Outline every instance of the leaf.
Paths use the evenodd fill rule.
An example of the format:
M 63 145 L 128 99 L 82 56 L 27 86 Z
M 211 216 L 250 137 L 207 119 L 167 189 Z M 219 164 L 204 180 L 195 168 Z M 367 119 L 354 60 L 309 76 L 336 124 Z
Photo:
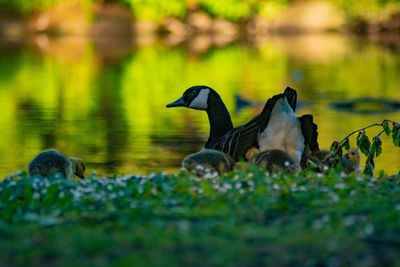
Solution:
M 363 137 L 361 136 L 365 135 L 365 131 L 360 131 L 357 136 L 356 140 L 357 142 L 357 146 L 359 142 L 359 140 Z
M 369 175 L 373 175 L 373 171 L 375 167 L 374 160 L 374 155 L 372 154 L 370 154 L 367 158 L 365 167 L 364 172 L 365 174 Z
M 336 158 L 340 159 L 342 156 L 343 152 L 339 142 L 335 141 L 336 142 L 333 142 L 331 146 L 330 151 L 334 152 L 334 158 Z
M 387 136 L 389 136 L 391 132 L 391 130 L 389 124 L 387 120 L 384 120 L 382 124 L 382 126 Z
M 370 163 L 373 167 L 375 167 L 374 160 L 375 156 L 374 158 L 374 155 L 370 154 L 372 155 L 369 155 L 369 158 L 368 156 L 366 162 Z
M 371 146 L 371 149 L 377 158 L 382 152 L 382 142 L 379 136 L 375 136 L 373 139 L 373 142 Z
M 375 154 L 377 158 L 382 152 L 382 148 L 381 145 L 377 147 L 376 150 Z
M 347 138 L 342 142 L 341 147 L 344 147 L 347 151 L 350 147 L 350 145 L 349 138 Z
M 369 152 L 370 154 L 375 155 L 376 149 L 376 147 L 374 143 L 372 143 L 371 148 Z
M 368 163 L 366 163 L 366 166 L 364 170 L 364 174 L 371 175 L 371 176 L 373 175 L 373 171 L 374 167 L 372 164 Z
M 365 132 L 364 130 L 362 133 L 361 131 L 357 137 L 357 146 L 360 148 L 361 152 L 367 156 L 368 156 L 371 146 L 371 142 L 370 142 L 368 137 Z
M 339 142 L 335 141 L 336 142 L 333 142 L 330 148 L 330 151 L 335 152 L 336 152 L 336 151 L 339 146 Z
M 393 124 L 392 135 L 392 141 L 395 146 L 400 146 L 400 126 L 396 124 Z

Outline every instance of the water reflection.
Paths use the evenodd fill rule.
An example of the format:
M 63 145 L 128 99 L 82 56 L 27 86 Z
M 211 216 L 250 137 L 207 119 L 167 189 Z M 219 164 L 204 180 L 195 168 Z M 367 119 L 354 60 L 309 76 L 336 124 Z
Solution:
M 2 117 L 0 124 L 2 135 L 0 142 L 0 178 L 17 170 L 25 170 L 28 163 L 41 150 L 53 147 L 69 155 L 74 155 L 87 159 L 89 172 L 95 169 L 99 174 L 147 173 L 151 171 L 178 171 L 181 159 L 186 155 L 199 149 L 207 138 L 209 129 L 206 113 L 187 109 L 166 109 L 165 105 L 180 96 L 187 87 L 197 84 L 205 84 L 217 89 L 231 114 L 235 126 L 244 123 L 261 110 L 263 104 L 271 95 L 281 92 L 288 84 L 298 90 L 300 103 L 299 114 L 312 113 L 319 127 L 320 148 L 328 148 L 333 140 L 341 139 L 351 131 L 387 118 L 400 122 L 400 112 L 396 111 L 362 114 L 332 109 L 331 103 L 360 97 L 383 98 L 399 102 L 400 66 L 400 54 L 375 44 L 335 35 L 301 35 L 267 39 L 252 44 L 242 43 L 204 50 L 183 45 L 168 47 L 158 42 L 141 46 L 129 40 L 107 41 L 103 42 L 74 38 L 52 40 L 42 36 L 32 45 L 0 45 L 0 106 Z M 400 151 L 392 146 L 390 138 L 383 138 L 383 155 L 376 160 L 377 169 L 384 169 L 391 173 L 399 171 Z M 235 112 L 236 95 L 241 96 L 251 104 Z

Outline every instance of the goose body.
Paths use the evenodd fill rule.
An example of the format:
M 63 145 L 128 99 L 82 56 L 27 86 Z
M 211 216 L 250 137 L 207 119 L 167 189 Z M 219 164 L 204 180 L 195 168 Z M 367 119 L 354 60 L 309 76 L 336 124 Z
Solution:
M 268 125 L 261 134 L 259 140 L 259 150 L 263 151 L 275 149 L 287 152 L 293 160 L 299 163 L 305 146 L 304 142 L 305 140 L 301 129 L 301 125 L 300 121 L 295 114 L 292 108 L 288 103 L 286 97 L 277 100 L 272 110 Z
M 299 164 L 302 154 L 306 145 L 312 150 L 318 149 L 317 136 L 317 126 L 313 124 L 311 115 L 305 115 L 301 118 L 297 118 L 294 112 L 296 107 L 297 95 L 296 91 L 287 87 L 284 93 L 276 95 L 269 99 L 260 113 L 247 123 L 241 126 L 234 128 L 233 127 L 230 115 L 218 93 L 211 88 L 206 86 L 193 86 L 186 90 L 181 98 L 167 105 L 167 107 L 177 107 L 181 106 L 194 109 L 203 110 L 207 112 L 210 124 L 210 134 L 208 139 L 204 146 L 205 149 L 214 149 L 222 151 L 230 155 L 233 159 L 237 161 L 241 158 L 245 158 L 245 154 L 249 148 L 254 147 L 262 151 L 274 149 L 279 149 L 287 153 Z
M 212 172 L 216 172 L 220 175 L 224 173 L 232 170 L 235 164 L 234 160 L 227 154 L 217 150 L 205 150 L 192 154 L 186 157 L 182 162 L 182 168 L 190 172 L 194 172 L 202 176 L 206 171 Z
M 85 164 L 82 159 L 73 157 L 69 158 L 61 153 L 57 151 L 53 150 L 49 150 L 40 153 L 32 160 L 28 166 L 28 171 L 30 176 L 36 175 L 40 175 L 44 177 L 49 177 L 54 175 L 57 173 L 61 173 L 64 177 L 68 179 L 75 175 L 81 178 L 84 178 Z

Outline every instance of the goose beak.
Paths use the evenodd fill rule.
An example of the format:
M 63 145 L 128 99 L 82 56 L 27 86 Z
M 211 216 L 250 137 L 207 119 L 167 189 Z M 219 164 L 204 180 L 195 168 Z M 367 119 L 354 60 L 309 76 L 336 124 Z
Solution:
M 166 108 L 173 107 L 186 106 L 183 97 L 180 98 L 174 102 L 171 103 L 165 106 L 168 107 Z

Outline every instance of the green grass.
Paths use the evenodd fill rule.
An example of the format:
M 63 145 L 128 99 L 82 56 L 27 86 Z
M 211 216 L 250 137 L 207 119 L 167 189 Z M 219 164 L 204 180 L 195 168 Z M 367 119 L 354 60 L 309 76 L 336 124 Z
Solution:
M 0 266 L 23 265 L 69 266 L 110 265 L 138 266 L 215 265 L 245 266 L 268 265 L 360 265 L 364 266 L 382 264 L 392 265 L 400 263 L 400 181 L 398 177 L 388 177 L 376 178 L 355 174 L 345 177 L 333 169 L 325 175 L 309 172 L 294 176 L 277 175 L 269 176 L 254 166 L 245 170 L 232 172 L 222 177 L 200 179 L 184 173 L 168 176 L 161 174 L 153 174 L 148 177 L 138 176 L 125 176 L 114 178 L 90 177 L 79 182 L 53 178 L 8 178 L 0 182 Z

